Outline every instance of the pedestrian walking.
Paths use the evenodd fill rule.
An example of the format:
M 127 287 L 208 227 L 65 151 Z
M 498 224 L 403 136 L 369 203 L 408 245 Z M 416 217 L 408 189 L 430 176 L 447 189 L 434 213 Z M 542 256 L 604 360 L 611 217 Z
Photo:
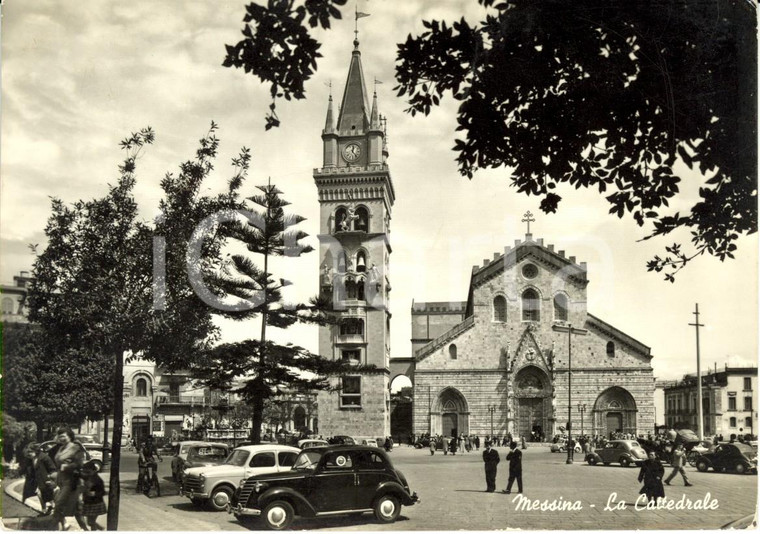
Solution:
M 677 474 L 680 473 L 684 481 L 684 485 L 688 487 L 694 485 L 689 482 L 684 469 L 684 465 L 686 457 L 683 443 L 679 443 L 675 450 L 673 452 L 671 463 L 673 470 L 665 481 L 665 484 L 670 485 L 670 483 Z
M 527 449 L 526 441 L 524 436 L 522 436 L 520 437 L 521 441 L 521 447 L 523 450 Z
M 505 459 L 509 462 L 509 473 L 508 484 L 503 493 L 510 494 L 512 486 L 515 480 L 517 481 L 518 489 L 518 493 L 523 493 L 522 476 L 522 452 L 517 447 L 517 442 L 512 442 L 509 444 L 510 450 Z
M 457 447 L 457 441 L 458 441 L 456 436 L 453 436 L 450 442 L 450 451 L 452 455 L 456 455 Z
M 105 530 L 97 522 L 97 517 L 107 513 L 106 505 L 104 501 L 105 489 L 103 479 L 97 474 L 98 469 L 93 461 L 89 461 L 83 465 L 82 469 L 83 491 L 83 498 L 82 515 L 87 518 L 87 523 L 91 530 Z
M 482 454 L 485 467 L 485 474 L 487 487 L 486 492 L 494 492 L 496 488 L 496 484 L 497 466 L 500 461 L 499 455 L 497 451 L 491 448 L 490 442 L 486 441 L 484 445 L 484 450 Z
M 476 450 L 479 450 L 480 446 L 480 440 L 479 436 L 475 436 L 474 440 L 475 444 Z
M 25 479 L 22 495 L 22 502 L 32 496 L 37 495 L 44 515 L 49 515 L 52 511 L 52 504 L 54 497 L 56 466 L 52 459 L 42 451 L 37 443 L 31 443 L 24 449 L 24 456 L 26 460 L 24 467 Z
M 658 460 L 654 451 L 648 452 L 648 459 L 643 462 L 638 477 L 638 481 L 644 484 L 638 493 L 646 494 L 648 501 L 652 502 L 661 497 L 665 498 L 664 487 L 662 481 L 664 473 L 664 469 L 660 461 Z
M 80 471 L 86 455 L 84 447 L 79 443 L 75 441 L 75 435 L 69 427 L 62 427 L 57 430 L 56 437 L 58 445 L 50 451 L 57 469 L 57 481 L 58 490 L 54 498 L 55 506 L 54 515 L 62 530 L 66 530 L 66 517 L 73 515 L 82 530 L 86 530 L 86 525 L 83 518 L 78 510 L 78 503 L 81 491 Z
M 436 441 L 434 437 L 431 437 L 429 440 L 429 448 L 431 456 L 434 455 L 436 447 Z

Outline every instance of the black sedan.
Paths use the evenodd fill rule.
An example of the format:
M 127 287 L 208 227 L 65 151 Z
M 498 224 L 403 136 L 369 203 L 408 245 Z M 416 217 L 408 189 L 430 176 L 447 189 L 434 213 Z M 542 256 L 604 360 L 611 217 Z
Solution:
M 268 528 L 278 530 L 288 528 L 295 516 L 314 517 L 373 512 L 378 521 L 388 523 L 395 521 L 399 515 L 402 505 L 409 506 L 418 502 L 417 494 L 411 492 L 407 481 L 401 472 L 395 469 L 385 452 L 375 447 L 336 445 L 302 450 L 290 471 L 267 475 L 256 475 L 243 482 L 236 492 L 228 509 L 240 521 L 255 517 L 261 517 Z
M 724 443 L 716 446 L 698 457 L 696 464 L 697 469 L 701 472 L 706 472 L 710 468 L 719 473 L 724 470 L 733 471 L 739 474 L 744 474 L 750 472 L 757 473 L 756 452 L 751 446 L 741 443 Z

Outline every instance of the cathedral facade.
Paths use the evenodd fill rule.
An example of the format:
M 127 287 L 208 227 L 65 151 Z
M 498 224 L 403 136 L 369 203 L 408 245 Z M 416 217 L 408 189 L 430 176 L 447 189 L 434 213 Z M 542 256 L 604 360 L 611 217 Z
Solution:
M 525 241 L 519 241 L 481 266 L 473 267 L 467 301 L 442 303 L 412 303 L 412 341 L 414 356 L 414 433 L 442 434 L 507 435 L 549 439 L 571 423 L 571 434 L 645 433 L 654 429 L 654 379 L 649 348 L 586 310 L 587 273 L 586 265 L 527 234 Z
M 390 434 L 390 394 L 389 389 L 390 329 L 388 265 L 390 256 L 389 227 L 395 194 L 387 161 L 388 154 L 384 122 L 379 114 L 376 92 L 370 109 L 358 43 L 355 39 L 346 83 L 336 121 L 331 95 L 322 136 L 324 164 L 313 171 L 320 205 L 319 255 L 320 259 L 320 294 L 330 298 L 337 323 L 319 328 L 319 353 L 324 357 L 342 360 L 357 366 L 357 372 L 333 380 L 333 390 L 319 393 L 320 433 L 325 436 L 345 435 L 378 437 Z

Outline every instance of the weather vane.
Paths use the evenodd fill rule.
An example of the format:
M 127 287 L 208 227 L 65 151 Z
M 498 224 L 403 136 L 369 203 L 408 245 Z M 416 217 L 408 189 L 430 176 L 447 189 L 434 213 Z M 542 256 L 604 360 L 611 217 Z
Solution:
M 359 43 L 358 38 L 358 20 L 361 18 L 370 16 L 370 14 L 358 11 L 358 1 L 355 7 L 355 37 L 354 44 L 357 48 Z

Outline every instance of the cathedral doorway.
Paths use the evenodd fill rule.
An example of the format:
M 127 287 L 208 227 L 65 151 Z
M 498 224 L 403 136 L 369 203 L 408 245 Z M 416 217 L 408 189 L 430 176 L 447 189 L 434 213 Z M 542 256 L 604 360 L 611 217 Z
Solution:
M 605 390 L 597 397 L 592 414 L 593 432 L 608 438 L 614 433 L 620 432 L 625 433 L 637 434 L 637 408 L 634 398 L 625 388 L 614 386 Z
M 439 434 L 443 436 L 449 436 L 469 433 L 469 408 L 466 400 L 460 391 L 452 387 L 448 387 L 440 392 L 431 410 L 431 433 L 434 435 Z
M 550 430 L 551 406 L 551 388 L 549 379 L 545 372 L 535 366 L 527 366 L 520 370 L 514 378 L 516 435 L 524 438 L 528 441 L 544 441 L 548 430 Z

